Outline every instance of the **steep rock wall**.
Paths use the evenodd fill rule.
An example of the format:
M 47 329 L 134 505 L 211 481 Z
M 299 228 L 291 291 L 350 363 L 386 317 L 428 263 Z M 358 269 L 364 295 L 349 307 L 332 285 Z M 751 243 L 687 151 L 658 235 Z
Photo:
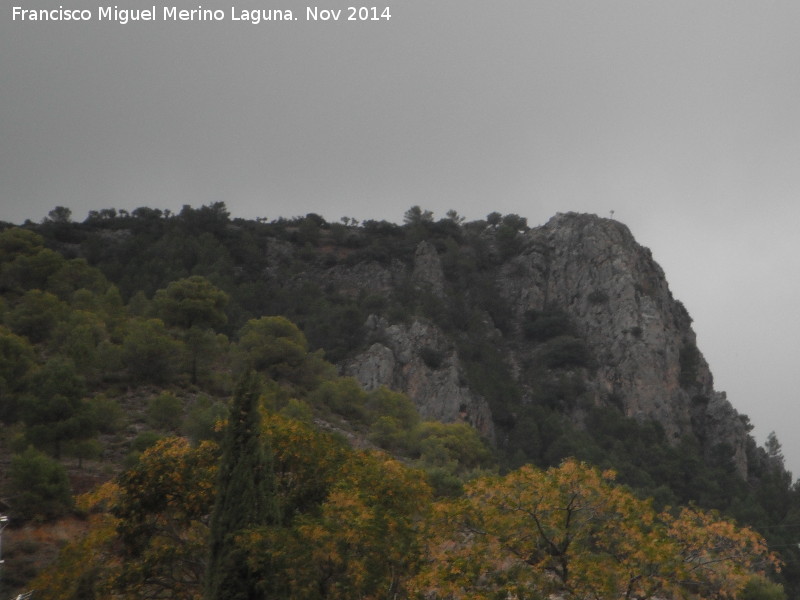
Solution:
M 649 250 L 636 243 L 628 228 L 619 222 L 590 215 L 570 213 L 556 215 L 546 225 L 527 231 L 523 251 L 505 264 L 498 278 L 498 287 L 511 304 L 518 324 L 526 311 L 551 305 L 560 307 L 572 316 L 598 360 L 598 369 L 592 381 L 597 403 L 610 396 L 622 404 L 626 415 L 640 419 L 655 419 L 663 426 L 668 436 L 676 441 L 684 436 L 694 436 L 706 445 L 725 443 L 733 449 L 733 461 L 740 474 L 746 474 L 746 428 L 724 395 L 714 391 L 712 373 L 697 347 L 690 317 L 682 304 L 673 298 L 662 270 L 653 259 Z
M 521 331 L 528 312 L 555 307 L 568 314 L 593 354 L 597 367 L 581 371 L 592 403 L 619 405 L 627 416 L 641 420 L 656 419 L 673 442 L 692 436 L 709 454 L 716 445 L 727 444 L 738 473 L 747 476 L 746 446 L 748 438 L 746 426 L 723 394 L 714 390 L 712 373 L 697 346 L 689 315 L 681 303 L 673 298 L 664 274 L 647 249 L 638 244 L 627 227 L 620 222 L 584 214 L 568 213 L 556 215 L 544 225 L 518 234 L 519 248 L 501 258 L 494 227 L 488 226 L 483 233 L 496 265 L 486 273 L 504 306 L 504 320 L 512 325 L 501 335 L 485 311 L 486 331 L 507 362 L 511 376 L 520 384 L 526 402 L 524 368 L 537 358 Z M 432 320 L 416 316 L 408 322 L 393 322 L 372 314 L 365 325 L 366 349 L 339 365 L 343 373 L 356 377 L 368 390 L 383 385 L 408 393 L 426 419 L 469 422 L 491 440 L 496 435 L 492 415 L 486 400 L 468 386 L 465 372 L 468 367 L 460 358 L 454 340 Z M 352 296 L 362 293 L 394 294 L 400 285 L 411 285 L 420 294 L 429 294 L 445 304 L 474 302 L 469 292 L 458 292 L 450 285 L 436 245 L 424 239 L 417 244 L 412 265 L 395 258 L 388 263 L 360 262 L 305 275 Z
M 452 346 L 439 329 L 430 323 L 419 319 L 414 319 L 410 325 L 395 324 L 391 326 L 385 319 L 372 315 L 368 320 L 367 327 L 371 338 L 381 340 L 374 343 L 365 351 L 343 365 L 343 372 L 358 379 L 365 389 L 370 390 L 383 386 L 404 391 L 414 401 L 424 419 L 446 422 L 464 421 L 473 426 L 487 439 L 494 440 L 494 430 L 491 413 L 485 401 L 471 391 L 465 383 L 459 358 Z

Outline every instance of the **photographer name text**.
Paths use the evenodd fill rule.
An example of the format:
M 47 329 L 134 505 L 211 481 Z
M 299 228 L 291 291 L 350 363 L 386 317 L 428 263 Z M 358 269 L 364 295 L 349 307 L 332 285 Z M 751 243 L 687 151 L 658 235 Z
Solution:
M 61 6 L 55 9 L 32 9 L 16 6 L 12 6 L 12 20 L 23 22 L 86 22 L 91 21 L 119 23 L 123 25 L 142 22 L 219 22 L 223 21 L 253 24 L 277 22 L 291 22 L 301 20 L 313 22 L 345 22 L 388 21 L 391 17 L 389 6 L 351 6 L 339 8 L 321 8 L 317 6 L 306 6 L 304 11 L 284 9 L 241 9 L 231 5 L 230 10 L 204 8 L 200 6 L 194 9 L 183 9 L 173 6 L 154 6 L 143 9 L 139 8 L 131 9 L 114 6 L 97 7 L 96 11 L 85 9 L 74 9 Z

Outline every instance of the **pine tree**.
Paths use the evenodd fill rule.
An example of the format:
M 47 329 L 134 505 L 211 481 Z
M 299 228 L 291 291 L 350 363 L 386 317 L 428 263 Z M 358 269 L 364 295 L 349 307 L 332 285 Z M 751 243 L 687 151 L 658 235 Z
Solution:
M 253 527 L 275 524 L 278 520 L 273 467 L 271 453 L 263 440 L 259 402 L 260 385 L 257 376 L 252 372 L 245 375 L 239 383 L 233 400 L 228 424 L 223 439 L 216 501 L 210 524 L 210 555 L 206 573 L 206 600 L 252 600 L 266 597 L 257 588 L 258 577 L 247 567 L 246 558 L 236 544 L 236 536 L 244 530 Z

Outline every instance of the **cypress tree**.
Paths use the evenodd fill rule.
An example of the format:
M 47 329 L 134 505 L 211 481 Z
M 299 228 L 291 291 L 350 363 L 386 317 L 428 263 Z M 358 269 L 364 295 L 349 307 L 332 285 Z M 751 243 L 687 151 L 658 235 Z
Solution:
M 274 475 L 271 453 L 262 437 L 261 417 L 259 403 L 260 387 L 257 375 L 251 372 L 244 375 L 237 387 L 233 400 L 228 424 L 223 437 L 216 501 L 210 522 L 210 554 L 206 574 L 205 588 L 206 600 L 252 600 L 264 598 L 265 594 L 257 589 L 257 576 L 247 567 L 246 558 L 235 542 L 236 535 L 248 528 L 273 524 L 278 522 Z

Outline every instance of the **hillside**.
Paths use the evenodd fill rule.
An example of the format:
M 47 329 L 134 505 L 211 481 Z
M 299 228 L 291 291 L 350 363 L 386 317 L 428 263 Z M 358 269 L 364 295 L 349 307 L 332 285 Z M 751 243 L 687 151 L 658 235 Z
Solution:
M 180 431 L 196 440 L 212 438 L 213 420 L 223 414 L 242 366 L 251 363 L 284 391 L 272 393 L 273 407 L 330 431 L 360 447 L 382 447 L 426 470 L 436 495 L 458 495 L 461 485 L 484 469 L 513 470 L 529 462 L 545 469 L 572 457 L 618 471 L 618 479 L 662 506 L 693 503 L 722 511 L 760 530 L 787 561 L 781 577 L 790 593 L 800 582 L 792 525 L 798 512 L 797 492 L 781 462 L 779 443 L 760 449 L 749 434 L 749 423 L 713 385 L 712 375 L 698 348 L 687 310 L 671 294 L 663 271 L 621 222 L 589 215 L 558 214 L 542 227 L 529 228 L 523 217 L 491 213 L 486 220 L 466 223 L 455 212 L 438 221 L 416 206 L 408 211 L 403 226 L 376 221 L 329 223 L 317 215 L 270 222 L 232 219 L 222 203 L 174 214 L 143 208 L 129 214 L 111 209 L 94 213 L 82 223 L 71 222 L 68 209 L 55 209 L 45 222 L 2 231 L 0 285 L 6 359 L 2 388 L 3 441 L 9 449 L 21 453 L 27 441 L 60 460 L 84 458 L 109 476 L 160 436 Z M 70 407 L 64 419 L 53 416 L 55 395 Z M 459 438 L 458 451 L 441 440 Z M 437 421 L 457 429 L 437 430 Z M 111 412 L 120 425 L 107 426 Z
M 409 394 L 423 415 L 447 422 L 464 419 L 502 447 L 528 406 L 546 406 L 581 424 L 589 407 L 615 408 L 642 423 L 656 421 L 671 444 L 687 441 L 700 446 L 706 458 L 723 455 L 743 478 L 748 472 L 748 424 L 713 387 L 713 378 L 696 344 L 688 311 L 672 296 L 662 270 L 622 223 L 589 215 L 559 214 L 543 226 L 529 230 L 523 217 L 494 214 L 485 222 L 462 223 L 457 216 L 437 221 L 420 209 L 410 210 L 404 227 L 384 222 L 329 224 L 316 215 L 270 223 L 230 220 L 223 204 L 166 215 L 152 209 L 140 209 L 132 215 L 117 215 L 115 211 L 92 215 L 81 225 L 53 220 L 36 228 L 64 256 L 86 258 L 119 287 L 126 302 L 148 298 L 175 279 L 202 274 L 230 295 L 226 333 L 234 332 L 250 317 L 281 313 L 300 326 L 314 348 L 321 348 L 342 373 L 354 375 L 369 390 L 384 384 Z

